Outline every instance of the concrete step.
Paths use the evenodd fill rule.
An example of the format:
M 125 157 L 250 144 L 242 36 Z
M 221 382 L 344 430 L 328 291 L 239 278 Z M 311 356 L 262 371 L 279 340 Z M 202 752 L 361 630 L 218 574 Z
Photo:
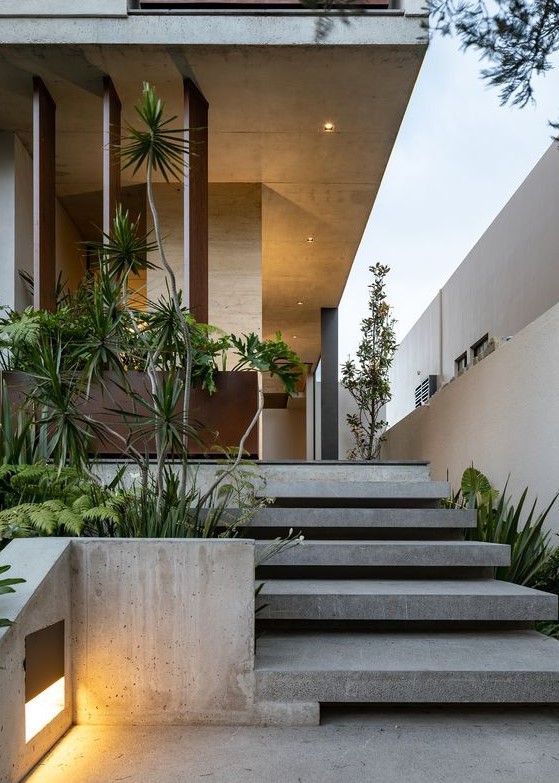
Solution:
M 272 579 L 264 582 L 257 599 L 258 619 L 339 621 L 348 620 L 377 621 L 444 621 L 448 622 L 481 621 L 528 622 L 557 619 L 557 596 L 502 581 L 487 579 L 434 580 L 424 579 L 403 580 L 393 579 L 330 579 L 318 580 L 288 579 L 280 580 Z
M 273 528 L 301 530 L 328 528 L 339 530 L 341 538 L 345 528 L 406 529 L 422 529 L 458 530 L 476 527 L 476 514 L 475 510 L 433 508 L 427 509 L 401 508 L 397 509 L 385 508 L 302 508 L 293 507 L 286 508 L 271 506 L 258 510 L 251 523 L 251 528 Z
M 335 506 L 342 507 L 346 505 L 357 504 L 361 506 L 380 504 L 415 503 L 435 502 L 450 495 L 450 487 L 448 482 L 422 481 L 343 481 L 301 480 L 286 482 L 269 479 L 259 492 L 260 496 L 274 498 L 279 505 L 296 505 Z
M 454 566 L 473 567 L 493 567 L 510 565 L 510 546 L 466 541 L 392 541 L 388 540 L 376 541 L 356 541 L 346 540 L 324 541 L 306 540 L 301 544 L 278 553 L 266 561 L 267 566 L 308 566 L 312 567 L 331 566 L 428 567 L 450 567 Z M 256 562 L 271 544 L 271 541 L 258 541 L 256 545 Z
M 483 703 L 559 703 L 559 642 L 535 632 L 526 630 L 494 632 L 367 633 L 311 633 L 267 634 L 257 640 L 256 683 L 258 698 L 268 701 L 282 701 L 332 703 L 447 703 L 460 702 Z
M 255 463 L 257 472 L 268 481 L 276 481 L 287 483 L 294 481 L 338 481 L 351 482 L 358 481 L 365 482 L 388 481 L 430 481 L 429 463 L 424 461 L 407 461 L 403 462 L 385 461 L 350 461 L 346 460 L 334 461 L 294 461 L 259 461 Z

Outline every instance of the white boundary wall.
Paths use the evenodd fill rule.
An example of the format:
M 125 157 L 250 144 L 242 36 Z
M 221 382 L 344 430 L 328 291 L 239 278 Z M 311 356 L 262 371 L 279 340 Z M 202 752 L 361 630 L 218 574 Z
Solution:
M 419 408 L 389 429 L 381 457 L 392 460 L 424 459 L 431 461 L 431 477 L 438 480 L 449 478 L 453 487 L 457 487 L 464 468 L 471 464 L 486 473 L 496 488 L 502 489 L 510 473 L 508 493 L 516 500 L 525 487 L 529 486 L 529 498 L 539 497 L 539 507 L 549 502 L 559 488 L 559 303 L 503 345 L 436 393 L 427 405 Z M 550 527 L 559 532 L 559 502 L 550 515 Z
M 514 335 L 559 302 L 559 264 L 557 258 L 559 243 L 559 150 L 554 142 L 403 340 L 396 354 L 390 375 L 393 398 L 388 407 L 388 422 L 395 424 L 414 409 L 414 389 L 429 375 L 438 375 L 440 384 L 448 382 L 455 374 L 455 359 L 466 352 L 471 363 L 471 347 L 486 334 L 498 340 Z

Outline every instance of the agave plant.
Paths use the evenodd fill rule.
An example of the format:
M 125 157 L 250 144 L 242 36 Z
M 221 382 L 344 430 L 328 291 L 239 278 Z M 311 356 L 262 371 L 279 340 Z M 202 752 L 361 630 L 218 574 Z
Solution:
M 466 530 L 466 539 L 509 545 L 511 550 L 511 562 L 509 566 L 498 567 L 496 571 L 497 578 L 502 580 L 530 586 L 534 585 L 539 573 L 552 552 L 550 531 L 544 528 L 545 521 L 558 496 L 555 496 L 543 511 L 536 513 L 537 499 L 529 509 L 525 509 L 528 487 L 523 491 L 518 502 L 514 504 L 507 496 L 508 481 L 502 493 L 495 490 L 485 475 L 472 466 L 466 469 L 462 477 L 461 490 L 450 500 L 450 505 L 475 509 L 477 513 L 477 528 Z

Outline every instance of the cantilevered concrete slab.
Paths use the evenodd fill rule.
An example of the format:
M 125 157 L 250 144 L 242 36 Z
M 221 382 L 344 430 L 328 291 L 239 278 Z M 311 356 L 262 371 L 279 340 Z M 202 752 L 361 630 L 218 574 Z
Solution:
M 273 336 L 278 329 L 306 363 L 315 364 L 320 353 L 320 307 L 337 307 L 427 47 L 419 3 L 408 10 L 366 12 L 347 24 L 336 24 L 324 43 L 316 44 L 316 16 L 302 10 L 251 13 L 221 10 L 166 13 L 130 11 L 123 16 L 123 2 L 100 4 L 99 15 L 86 18 L 42 15 L 39 20 L 17 16 L 0 18 L 0 101 L 3 108 L 0 129 L 16 132 L 31 149 L 28 84 L 33 74 L 42 77 L 57 104 L 57 193 L 74 223 L 79 226 L 101 225 L 97 214 L 83 214 L 86 199 L 101 192 L 101 88 L 103 77 L 110 75 L 123 106 L 123 125 L 136 120 L 134 108 L 146 79 L 155 85 L 181 127 L 183 78 L 193 79 L 209 102 L 209 183 L 258 183 L 261 188 L 261 277 L 258 281 L 258 307 L 262 296 L 261 326 L 264 336 Z M 182 257 L 182 236 L 168 230 L 167 248 L 170 258 Z M 112 7 L 115 17 L 102 18 Z M 169 194 L 180 201 L 180 189 Z M 72 5 L 58 0 L 57 9 Z M 131 184 L 127 173 L 122 186 Z
M 542 703 L 559 701 L 559 646 L 556 641 L 535 632 L 518 630 L 492 633 L 464 632 L 366 634 L 362 633 L 331 634 L 318 632 L 286 635 L 272 634 L 263 636 L 258 642 L 257 667 L 257 690 L 259 697 L 267 700 L 292 698 L 310 702 L 314 699 L 322 703 L 337 702 L 417 702 Z
M 275 579 L 265 581 L 256 601 L 263 607 L 258 614 L 259 619 L 304 620 L 425 621 L 475 621 L 532 622 L 536 620 L 556 621 L 557 617 L 557 596 L 506 582 L 489 579 L 437 579 L 357 579 Z M 559 645 L 552 645 L 555 649 L 559 657 Z

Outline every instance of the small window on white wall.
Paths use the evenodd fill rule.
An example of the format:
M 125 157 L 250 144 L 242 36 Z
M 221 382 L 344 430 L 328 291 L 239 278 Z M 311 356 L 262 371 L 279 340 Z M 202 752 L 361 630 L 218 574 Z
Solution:
M 471 347 L 471 353 L 472 361 L 477 359 L 478 360 L 484 357 L 486 354 L 489 343 L 489 338 L 487 332 L 484 336 L 474 343 Z
M 458 375 L 464 371 L 468 367 L 467 355 L 466 351 L 455 359 L 455 374 Z

